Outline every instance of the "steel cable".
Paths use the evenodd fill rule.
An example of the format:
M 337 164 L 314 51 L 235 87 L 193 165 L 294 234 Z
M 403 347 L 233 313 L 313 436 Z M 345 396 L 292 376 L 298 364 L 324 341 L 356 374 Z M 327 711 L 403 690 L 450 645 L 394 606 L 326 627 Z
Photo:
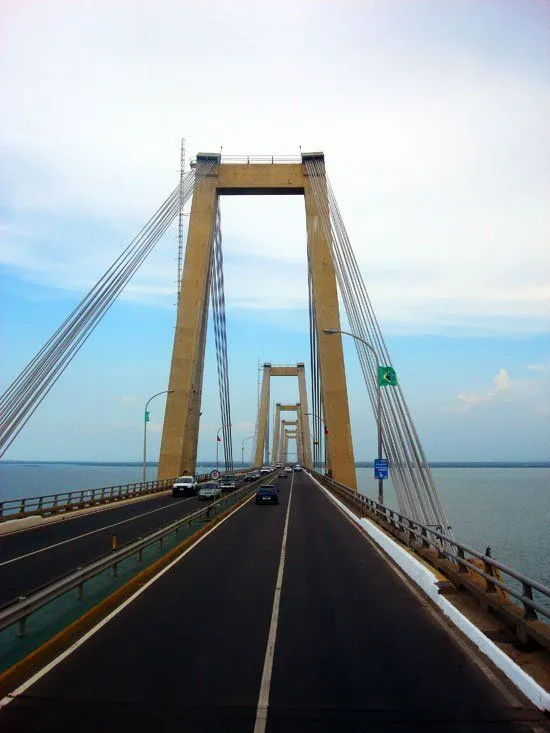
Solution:
M 384 448 L 389 459 L 394 483 L 400 508 L 413 517 L 448 528 L 448 521 L 434 484 L 430 469 L 402 391 L 399 385 L 391 388 L 384 387 L 381 414 L 383 430 Z M 372 345 L 386 365 L 391 365 L 390 357 L 352 250 L 335 197 L 325 174 L 324 164 L 316 161 L 307 161 L 306 165 L 321 222 L 332 251 L 340 291 L 352 331 Z M 354 340 L 371 403 L 375 410 L 378 386 L 377 368 L 368 349 L 361 342 Z
M 0 409 L 2 413 L 2 427 L 0 431 L 0 456 L 5 452 L 44 399 L 132 277 L 173 221 L 179 208 L 180 189 L 179 185 L 87 294 L 11 384 L 0 399 Z M 191 196 L 195 183 L 206 175 L 213 164 L 200 164 L 185 176 L 183 185 L 185 201 Z

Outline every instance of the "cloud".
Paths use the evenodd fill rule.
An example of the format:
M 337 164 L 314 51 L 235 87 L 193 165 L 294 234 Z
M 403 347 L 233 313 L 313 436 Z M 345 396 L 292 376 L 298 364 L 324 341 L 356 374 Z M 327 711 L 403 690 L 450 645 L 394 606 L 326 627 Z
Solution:
M 544 374 L 548 374 L 549 368 L 547 364 L 530 364 L 526 367 L 530 370 Z
M 411 3 L 396 12 L 384 0 L 316 5 L 283 1 L 274 5 L 236 0 L 233 4 L 163 1 L 159 8 L 127 1 L 80 4 L 29 0 L 8 5 L 3 63 L 0 71 L 5 111 L 0 121 L 4 165 L 0 174 L 5 222 L 3 261 L 16 276 L 29 282 L 83 293 L 92 285 L 178 181 L 180 136 L 187 136 L 189 151 L 220 149 L 230 153 L 298 153 L 298 146 L 326 151 L 328 171 L 375 308 L 385 327 L 394 332 L 538 332 L 547 330 L 549 197 L 548 80 L 535 61 L 510 52 L 510 38 L 530 38 L 529 53 L 537 53 L 536 14 L 532 8 L 518 23 L 501 10 L 477 7 L 465 19 L 462 3 Z M 303 203 L 257 198 L 255 202 L 229 199 L 222 202 L 228 290 L 236 307 L 267 310 L 306 306 L 307 284 L 298 272 L 306 264 Z M 154 306 L 171 307 L 174 302 L 176 267 L 175 231 L 171 230 L 122 297 Z M 474 25 L 490 34 L 491 43 L 475 43 L 465 30 Z M 208 34 L 187 33 L 182 44 L 181 28 L 208 28 Z M 492 20 L 501 32 L 494 37 Z
M 494 388 L 483 394 L 479 394 L 464 392 L 459 394 L 456 399 L 459 401 L 458 411 L 465 412 L 470 411 L 474 406 L 495 400 L 504 393 L 506 393 L 510 390 L 511 382 L 509 375 L 504 369 L 500 370 L 493 380 Z
M 125 403 L 126 404 L 133 404 L 138 402 L 138 399 L 136 395 L 133 395 L 129 394 L 131 395 L 126 395 L 121 397 L 121 402 Z
M 461 413 L 467 413 L 482 405 L 506 401 L 512 404 L 520 406 L 523 412 L 530 412 L 542 415 L 550 414 L 550 384 L 547 377 L 548 371 L 544 369 L 539 369 L 539 365 L 528 365 L 526 368 L 543 374 L 545 378 L 528 379 L 520 377 L 512 379 L 505 369 L 500 369 L 493 379 L 493 388 L 483 393 L 477 393 L 465 391 L 458 394 L 451 406 L 445 409 Z M 533 370 L 533 366 L 538 367 Z

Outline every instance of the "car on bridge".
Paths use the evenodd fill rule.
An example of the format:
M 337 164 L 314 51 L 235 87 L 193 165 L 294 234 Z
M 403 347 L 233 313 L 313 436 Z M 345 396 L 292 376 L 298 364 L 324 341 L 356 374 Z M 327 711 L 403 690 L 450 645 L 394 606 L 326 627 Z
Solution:
M 198 485 L 195 477 L 187 474 L 176 479 L 173 485 L 172 492 L 173 497 L 188 495 L 196 495 L 198 490 Z
M 246 474 L 244 478 L 244 482 L 252 482 L 260 478 L 260 474 L 257 472 L 251 472 L 247 474 Z
M 260 469 L 260 475 L 267 475 L 272 472 L 273 469 L 272 468 L 268 466 L 265 466 Z
M 302 469 L 301 465 L 297 464 L 294 467 L 294 471 L 297 472 L 301 472 L 302 470 Z
M 221 488 L 222 492 L 231 491 L 235 490 L 237 487 L 237 476 L 229 474 L 221 478 L 220 483 Z
M 278 474 L 278 478 L 287 478 L 287 474 L 285 470 L 279 469 Z
M 198 500 L 215 500 L 220 498 L 222 491 L 219 482 L 215 481 L 209 481 L 200 485 L 198 493 Z
M 271 485 L 263 485 L 258 488 L 256 492 L 255 503 L 258 504 L 279 504 L 278 492 L 275 486 Z

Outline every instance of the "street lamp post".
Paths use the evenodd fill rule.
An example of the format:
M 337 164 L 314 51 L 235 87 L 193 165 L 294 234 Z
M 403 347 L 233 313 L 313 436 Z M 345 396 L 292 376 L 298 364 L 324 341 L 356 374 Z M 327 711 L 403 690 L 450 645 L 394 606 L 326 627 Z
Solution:
M 254 438 L 254 436 L 249 436 L 245 438 L 244 438 L 242 442 L 241 455 L 241 463 L 244 464 L 244 445 L 247 440 Z
M 219 469 L 219 444 L 221 441 L 219 434 L 222 429 L 226 427 L 231 427 L 231 423 L 227 425 L 223 425 L 218 428 L 216 440 L 216 469 Z
M 305 415 L 311 416 L 318 419 L 322 421 L 324 426 L 324 438 L 325 436 L 324 445 L 324 454 L 325 452 L 324 460 L 325 470 L 328 470 L 327 459 L 327 443 L 328 431 L 325 420 L 320 416 L 310 412 L 306 412 Z M 314 441 L 315 444 L 315 438 Z
M 146 461 L 147 439 L 147 424 L 149 420 L 148 406 L 153 399 L 158 396 L 164 394 L 172 393 L 174 390 L 165 390 L 151 396 L 146 403 L 144 413 L 144 429 L 143 452 L 143 482 L 146 483 Z
M 364 339 L 350 332 L 338 329 L 324 329 L 324 333 L 328 335 L 337 334 L 336 333 L 348 335 L 364 344 L 374 356 L 377 370 L 380 365 L 378 354 L 372 345 Z M 381 409 L 381 386 L 376 378 L 377 390 L 377 422 L 378 444 L 378 459 L 382 459 L 382 432 Z M 384 495 L 383 492 L 383 479 L 379 478 L 378 481 L 378 500 L 380 504 L 383 504 Z

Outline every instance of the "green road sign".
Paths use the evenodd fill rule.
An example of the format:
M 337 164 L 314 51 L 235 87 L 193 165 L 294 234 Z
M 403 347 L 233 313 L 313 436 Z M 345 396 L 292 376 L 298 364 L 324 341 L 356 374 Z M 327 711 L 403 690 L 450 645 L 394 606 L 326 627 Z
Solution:
M 390 366 L 378 366 L 378 382 L 379 386 L 397 386 L 397 376 L 395 370 Z

